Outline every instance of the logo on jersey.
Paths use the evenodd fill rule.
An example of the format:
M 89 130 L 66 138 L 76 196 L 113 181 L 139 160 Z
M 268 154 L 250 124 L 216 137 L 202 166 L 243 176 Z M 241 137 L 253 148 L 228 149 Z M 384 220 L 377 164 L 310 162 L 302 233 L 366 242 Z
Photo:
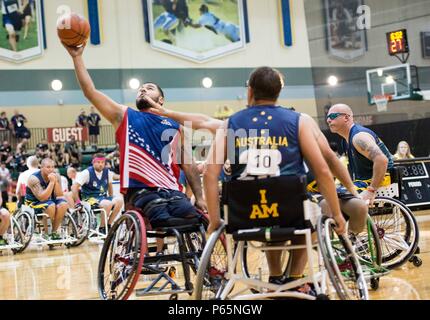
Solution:
M 259 191 L 261 199 L 259 204 L 254 204 L 252 207 L 252 211 L 250 215 L 250 219 L 254 220 L 257 219 L 266 219 L 271 218 L 269 217 L 275 218 L 279 217 L 278 207 L 278 203 L 273 203 L 269 206 L 266 196 L 267 190 L 263 189 Z
M 168 120 L 165 119 L 161 121 L 161 124 L 169 126 L 173 126 L 172 125 Z

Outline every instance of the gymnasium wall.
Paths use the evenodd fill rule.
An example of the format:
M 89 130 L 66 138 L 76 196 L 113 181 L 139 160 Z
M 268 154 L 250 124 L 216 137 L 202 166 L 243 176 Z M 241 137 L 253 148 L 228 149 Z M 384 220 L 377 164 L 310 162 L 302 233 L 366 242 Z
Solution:
M 245 50 L 202 64 L 198 64 L 153 50 L 145 41 L 141 0 L 99 0 L 101 4 L 103 36 L 103 43 L 99 46 L 88 45 L 84 58 L 97 87 L 119 102 L 128 105 L 134 105 L 135 92 L 128 88 L 128 80 L 134 76 L 142 81 L 156 81 L 165 89 L 168 106 L 173 109 L 214 115 L 218 107 L 227 105 L 238 111 L 246 105 L 246 90 L 244 84 L 253 68 L 263 65 L 270 65 L 281 69 L 287 78 L 287 87 L 282 93 L 280 103 L 294 107 L 298 110 L 316 116 L 315 100 L 303 2 L 299 0 L 291 0 L 294 32 L 294 46 L 284 47 L 281 40 L 278 0 L 248 0 L 249 25 L 251 40 Z M 45 0 L 45 6 L 47 49 L 42 57 L 22 64 L 16 64 L 0 61 L 0 109 L 11 115 L 14 109 L 18 109 L 29 117 L 28 127 L 72 126 L 81 107 L 88 108 L 88 104 L 79 89 L 73 72 L 71 59 L 61 45 L 56 34 L 57 9 L 59 5 L 70 5 L 73 11 L 85 13 L 84 0 Z M 53 92 L 50 88 L 50 84 L 53 79 L 60 79 L 63 83 L 63 92 Z M 210 89 L 201 88 L 201 80 L 208 76 L 214 80 L 214 86 Z
M 367 32 L 368 50 L 364 56 L 350 62 L 344 62 L 330 56 L 326 46 L 327 33 L 323 0 L 304 0 L 308 30 L 309 44 L 311 57 L 317 110 L 321 126 L 325 127 L 323 118 L 327 107 L 336 103 L 343 102 L 350 105 L 360 120 L 367 125 L 417 119 L 430 117 L 430 101 L 400 101 L 389 103 L 387 113 L 378 113 L 375 105 L 369 106 L 367 96 L 366 70 L 384 66 L 397 65 L 402 63 L 395 58 L 388 55 L 386 37 L 387 32 L 406 28 L 408 32 L 409 44 L 411 51 L 409 63 L 418 67 L 420 86 L 421 90 L 430 90 L 430 60 L 422 58 L 420 31 L 430 31 L 430 0 L 364 0 L 364 4 L 369 6 L 371 10 L 371 27 Z M 327 78 L 331 75 L 336 75 L 339 79 L 339 84 L 335 87 L 327 86 Z

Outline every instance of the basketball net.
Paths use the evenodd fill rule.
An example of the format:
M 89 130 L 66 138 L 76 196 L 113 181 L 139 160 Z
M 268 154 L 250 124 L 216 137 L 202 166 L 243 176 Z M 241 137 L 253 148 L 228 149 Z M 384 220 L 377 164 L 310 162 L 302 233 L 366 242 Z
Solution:
M 390 100 L 388 95 L 375 95 L 374 97 L 374 101 L 377 106 L 377 111 L 380 112 L 386 112 L 387 110 L 388 101 Z

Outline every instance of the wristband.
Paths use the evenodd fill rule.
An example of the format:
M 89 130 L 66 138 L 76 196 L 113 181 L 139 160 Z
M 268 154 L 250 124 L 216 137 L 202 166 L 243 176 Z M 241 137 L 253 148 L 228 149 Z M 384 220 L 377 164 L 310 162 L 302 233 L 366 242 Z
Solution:
M 370 193 L 375 193 L 376 191 L 376 189 L 371 186 L 370 185 L 367 189 L 367 191 L 372 192 Z

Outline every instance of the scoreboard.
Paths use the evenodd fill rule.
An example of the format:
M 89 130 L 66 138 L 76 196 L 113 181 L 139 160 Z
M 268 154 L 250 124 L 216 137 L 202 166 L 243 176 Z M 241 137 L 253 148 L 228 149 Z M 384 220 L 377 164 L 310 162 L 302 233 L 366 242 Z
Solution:
M 407 205 L 411 209 L 415 208 L 430 207 L 430 178 L 429 174 L 430 170 L 430 158 L 418 158 L 414 159 L 400 160 L 395 161 L 395 166 L 400 168 L 402 177 L 401 198 L 400 200 Z
M 394 31 L 386 33 L 387 37 L 388 51 L 391 56 L 397 55 L 398 54 L 409 53 L 409 46 L 407 34 L 407 30 L 403 29 L 401 30 Z

